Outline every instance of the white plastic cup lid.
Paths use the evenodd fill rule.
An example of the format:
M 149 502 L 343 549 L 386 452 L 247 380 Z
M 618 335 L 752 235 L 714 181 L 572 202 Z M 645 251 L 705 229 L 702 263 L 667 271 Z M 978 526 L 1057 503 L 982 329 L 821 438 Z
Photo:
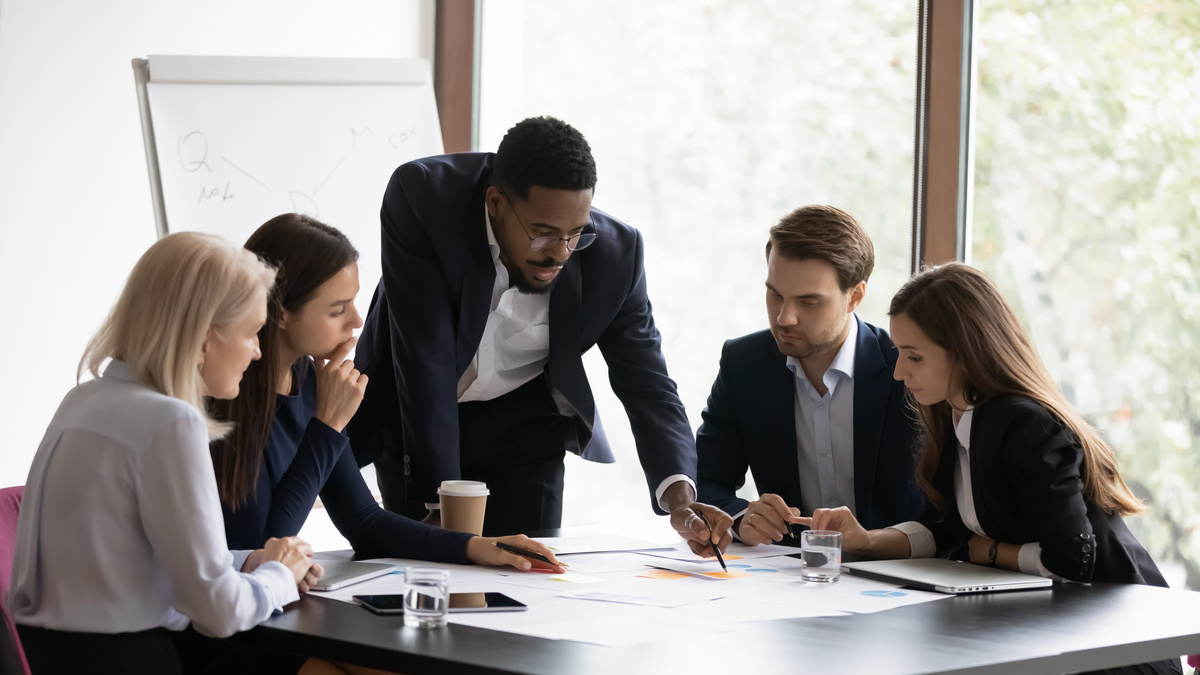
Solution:
M 439 495 L 469 497 L 486 496 L 490 494 L 485 482 L 464 480 L 447 480 L 442 482 L 437 491 Z

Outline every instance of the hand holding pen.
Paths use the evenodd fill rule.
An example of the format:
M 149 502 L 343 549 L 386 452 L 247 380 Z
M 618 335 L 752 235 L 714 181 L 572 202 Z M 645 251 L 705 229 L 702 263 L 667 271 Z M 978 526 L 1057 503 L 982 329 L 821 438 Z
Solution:
M 719 508 L 699 503 L 691 503 L 686 510 L 686 516 L 681 517 L 675 529 L 688 543 L 693 553 L 708 558 L 715 557 L 716 552 L 722 552 L 732 542 L 732 518 Z M 672 512 L 672 524 L 676 523 L 676 514 Z
M 728 569 L 720 551 L 714 542 L 710 541 L 711 550 L 724 572 L 728 572 Z M 712 529 L 711 528 L 702 511 L 698 511 L 696 514 L 698 518 L 702 521 L 706 528 Z
M 474 537 L 467 542 L 467 556 L 477 564 L 495 566 L 510 566 L 522 571 L 539 571 L 561 573 L 565 571 L 565 565 L 558 561 L 553 552 L 540 543 L 522 535 L 515 535 L 497 538 Z
M 799 510 L 789 506 L 780 496 L 770 493 L 761 495 L 759 499 L 750 503 L 745 514 L 741 516 L 737 531 L 739 539 L 745 544 L 753 545 L 777 543 L 785 539 L 796 539 L 796 535 L 792 526 L 801 515 Z

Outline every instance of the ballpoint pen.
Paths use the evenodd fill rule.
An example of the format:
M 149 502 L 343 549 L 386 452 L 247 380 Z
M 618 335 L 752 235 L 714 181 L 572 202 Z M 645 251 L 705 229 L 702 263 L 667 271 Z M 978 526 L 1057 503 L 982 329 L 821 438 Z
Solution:
M 728 572 L 728 570 L 721 553 L 718 547 L 711 540 L 711 535 L 710 538 L 710 545 L 723 571 Z M 710 536 L 712 530 L 705 516 L 698 511 L 693 511 L 710 531 Z
M 535 552 L 523 549 L 498 541 L 493 540 L 492 544 L 497 547 L 508 552 L 552 565 L 557 565 L 564 568 L 569 567 L 565 563 L 559 562 L 557 563 L 553 562 L 544 556 Z

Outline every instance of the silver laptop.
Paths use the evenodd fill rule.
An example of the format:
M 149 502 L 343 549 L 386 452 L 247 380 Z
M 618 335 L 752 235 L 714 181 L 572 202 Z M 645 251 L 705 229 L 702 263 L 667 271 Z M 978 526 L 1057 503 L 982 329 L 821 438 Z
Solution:
M 1053 583 L 1051 579 L 985 566 L 938 558 L 908 559 L 843 563 L 843 570 L 854 575 L 916 588 L 951 594 L 960 594 L 1037 589 L 1050 587 Z
M 397 569 L 396 565 L 389 564 L 353 561 L 316 561 L 324 567 L 325 573 L 311 589 L 322 591 L 329 591 L 387 574 Z

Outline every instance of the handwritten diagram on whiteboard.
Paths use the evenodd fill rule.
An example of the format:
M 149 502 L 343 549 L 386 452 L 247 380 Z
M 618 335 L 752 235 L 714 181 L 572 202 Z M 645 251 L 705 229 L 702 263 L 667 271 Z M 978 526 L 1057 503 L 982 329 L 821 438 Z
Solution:
M 150 82 L 148 88 L 166 218 L 170 232 L 187 230 L 213 232 L 242 243 L 260 224 L 281 213 L 296 212 L 310 215 L 345 232 L 360 252 L 361 291 L 357 303 L 364 316 L 379 273 L 379 212 L 384 190 L 394 169 L 406 161 L 443 152 L 431 86 L 256 85 L 228 84 L 163 84 Z

